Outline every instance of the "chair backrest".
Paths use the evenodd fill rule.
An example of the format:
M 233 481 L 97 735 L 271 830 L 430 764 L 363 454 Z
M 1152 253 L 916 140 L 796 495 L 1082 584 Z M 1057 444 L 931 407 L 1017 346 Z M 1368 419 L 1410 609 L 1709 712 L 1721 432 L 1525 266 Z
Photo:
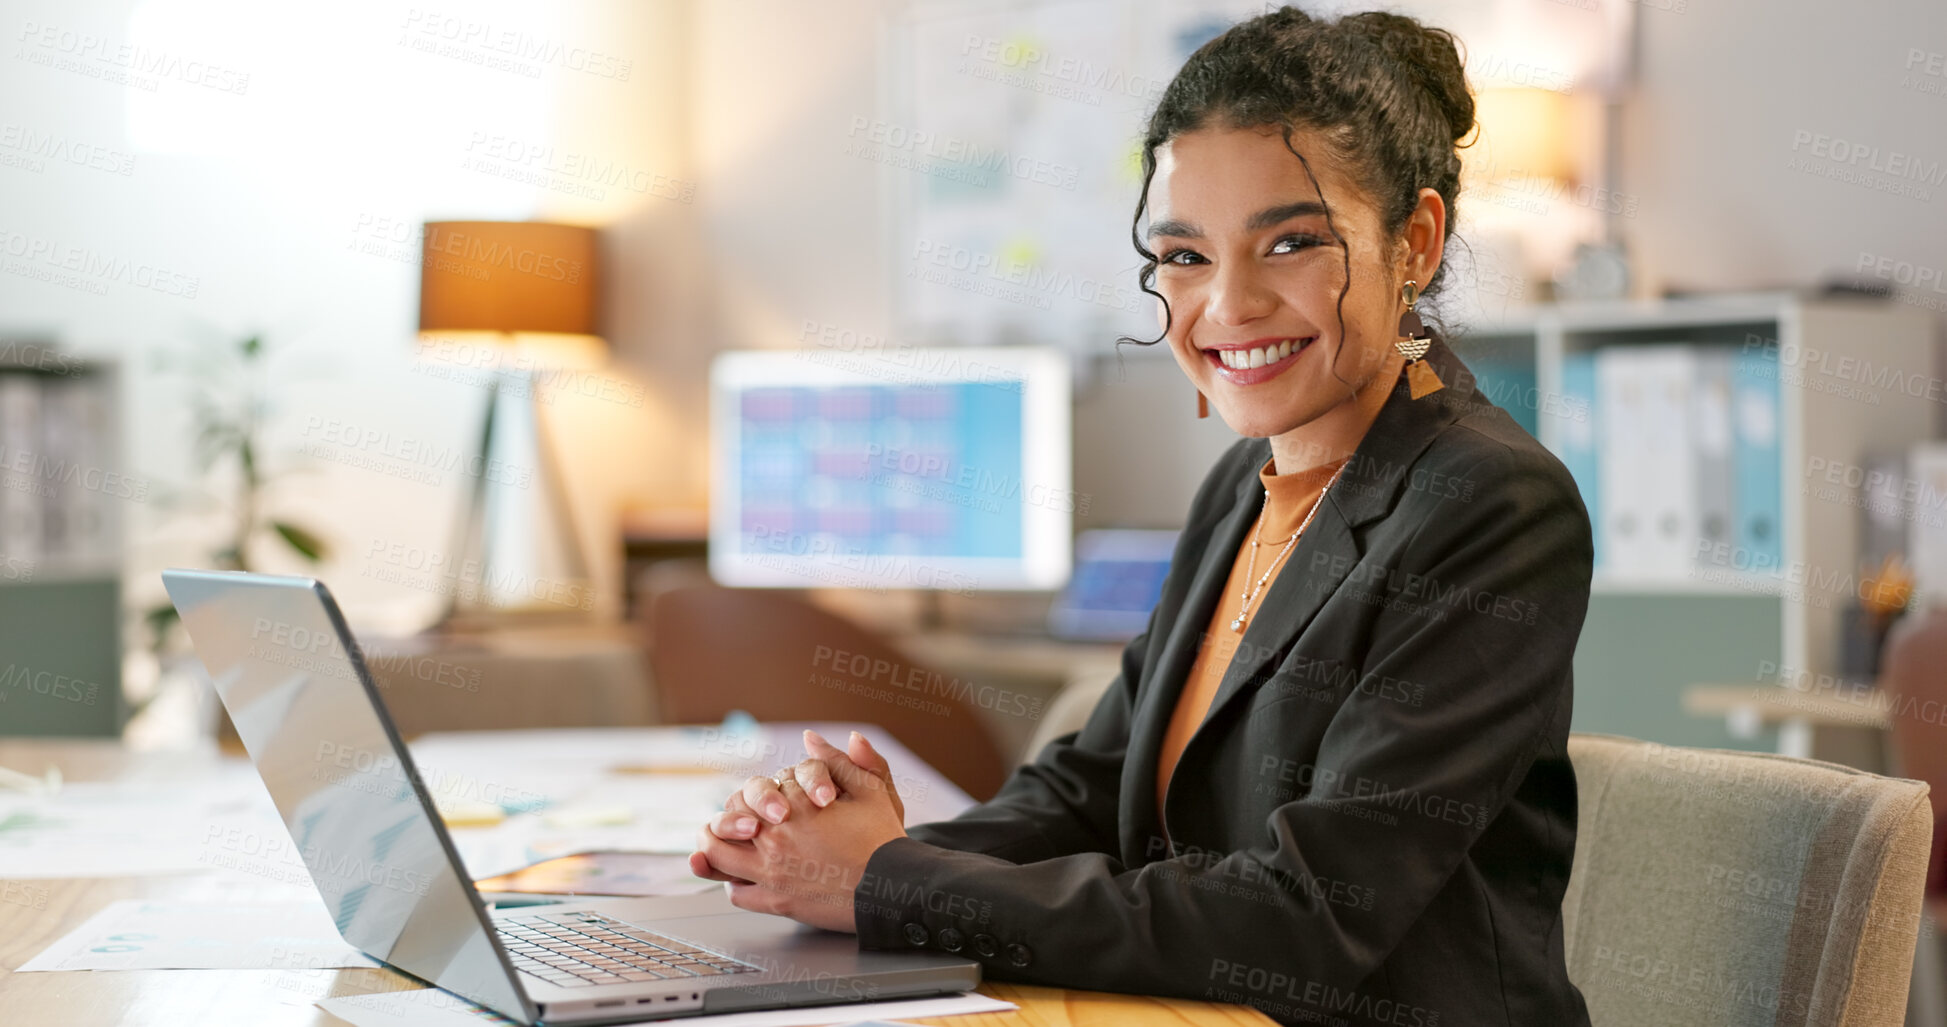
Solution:
M 1021 764 L 1033 762 L 1047 744 L 1065 735 L 1082 729 L 1106 692 L 1120 677 L 1119 664 L 1072 676 L 1048 703 L 1035 730 L 1020 755 Z
M 1903 1022 L 1932 824 L 1926 785 L 1821 762 L 1754 753 L 1672 747 L 1612 736 L 1576 734 L 1568 744 L 1577 779 L 1579 814 L 1572 876 L 1562 905 L 1568 972 L 1587 1000 L 1593 1024 L 1670 1027 L 1897 1027 Z
M 649 604 L 648 649 L 664 720 L 677 723 L 713 722 L 739 708 L 762 720 L 820 720 L 860 722 L 880 726 L 977 800 L 991 797 L 1004 781 L 1008 767 L 976 704 L 984 693 L 979 684 L 937 671 L 914 660 L 878 634 L 783 591 L 731 588 L 698 582 L 661 591 Z

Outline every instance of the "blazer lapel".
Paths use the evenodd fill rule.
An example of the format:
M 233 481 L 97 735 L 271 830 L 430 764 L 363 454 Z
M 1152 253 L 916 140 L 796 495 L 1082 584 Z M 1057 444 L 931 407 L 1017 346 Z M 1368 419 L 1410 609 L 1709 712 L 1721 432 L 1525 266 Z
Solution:
M 1147 685 L 1132 718 L 1129 757 L 1124 767 L 1119 820 L 1125 854 L 1133 859 L 1140 854 L 1144 861 L 1156 858 L 1150 841 L 1161 837 L 1155 784 L 1162 741 L 1238 551 L 1261 506 L 1262 498 L 1256 471 L 1269 457 L 1269 444 L 1259 440 L 1252 448 L 1256 457 L 1250 474 L 1238 485 L 1230 510 L 1214 524 L 1192 581 L 1172 619 L 1164 646 L 1154 667 L 1146 668 Z

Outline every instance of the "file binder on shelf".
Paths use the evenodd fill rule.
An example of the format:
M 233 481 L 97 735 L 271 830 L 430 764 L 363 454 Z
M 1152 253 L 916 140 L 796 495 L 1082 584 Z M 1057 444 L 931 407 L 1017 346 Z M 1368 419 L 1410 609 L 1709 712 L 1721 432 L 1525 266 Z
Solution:
M 43 526 L 42 551 L 47 558 L 80 571 L 92 566 L 112 568 L 117 544 L 112 532 L 119 522 L 112 505 L 122 491 L 110 476 L 108 439 L 110 420 L 102 384 L 93 377 L 65 375 L 45 378 L 41 385 L 42 440 Z
M 0 364 L 0 557 L 22 566 L 34 565 L 47 576 L 98 578 L 119 575 L 121 504 L 132 499 L 126 479 L 120 472 L 114 407 L 115 375 L 110 366 L 64 361 L 59 372 L 47 372 L 38 365 Z
M 1734 542 L 1735 508 L 1735 487 L 1733 463 L 1735 448 L 1731 396 L 1732 352 L 1722 347 L 1703 347 L 1697 352 L 1697 373 L 1692 398 L 1697 510 L 1698 551 L 1705 554 L 1722 550 Z
M 1558 434 L 1561 459 L 1578 486 L 1592 527 L 1595 568 L 1604 570 L 1607 557 L 1603 522 L 1599 474 L 1598 441 L 1602 433 L 1601 412 L 1596 393 L 1596 359 L 1591 353 L 1573 353 L 1564 356 L 1562 364 L 1562 416 Z
M 40 375 L 0 370 L 0 557 L 30 563 L 39 560 L 43 550 L 43 508 L 42 485 L 33 471 L 41 446 L 41 396 Z
M 1636 482 L 1649 526 L 1641 571 L 1652 576 L 1683 578 L 1698 565 L 1697 451 L 1694 444 L 1693 395 L 1698 369 L 1697 351 L 1687 344 L 1640 346 L 1633 352 L 1622 350 L 1637 362 L 1644 383 L 1645 452 L 1638 470 L 1646 476 Z
M 1688 346 L 1617 346 L 1599 351 L 1595 361 L 1599 405 L 1603 412 L 1603 429 L 1597 436 L 1598 479 L 1603 513 L 1602 527 L 1607 543 L 1606 572 L 1625 579 L 1681 579 L 1693 568 L 1697 546 L 1694 460 L 1690 447 L 1690 395 L 1696 360 Z
M 1732 357 L 1732 390 L 1734 437 L 1734 486 L 1735 524 L 1733 541 L 1741 561 L 1758 573 L 1771 573 L 1783 567 L 1779 384 L 1775 351 L 1742 349 Z
M 1516 361 L 1486 357 L 1468 357 L 1466 363 L 1475 376 L 1477 389 L 1492 402 L 1503 409 L 1531 436 L 1539 436 L 1539 421 L 1541 402 L 1537 374 L 1532 361 Z
M 1531 350 L 1544 398 L 1543 437 L 1575 479 L 1591 518 L 1598 564 L 1577 656 L 1577 727 L 1706 746 L 1749 745 L 1715 725 L 1681 714 L 1681 696 L 1696 683 L 1787 673 L 1833 673 L 1841 669 L 1850 586 L 1896 547 L 1916 553 L 1922 587 L 1947 602 L 1947 497 L 1947 467 L 1946 454 L 1935 471 L 1881 472 L 1864 510 L 1851 491 L 1854 478 L 1879 466 L 1872 458 L 1934 437 L 1939 403 L 1926 386 L 1936 381 L 1937 326 L 1924 312 L 1899 303 L 1778 291 L 1542 304 L 1469 325 L 1469 332 L 1513 354 Z M 1630 357 L 1673 344 L 1692 347 L 1685 467 L 1644 474 L 1655 461 L 1647 390 Z M 1685 567 L 1658 571 L 1647 522 L 1656 515 L 1637 502 L 1674 486 L 1680 479 L 1694 511 Z M 1925 540 L 1889 541 L 1924 528 L 1932 532 Z M 1863 539 L 1861 520 L 1884 513 Z M 1617 537 L 1623 524 L 1636 529 L 1628 540 Z

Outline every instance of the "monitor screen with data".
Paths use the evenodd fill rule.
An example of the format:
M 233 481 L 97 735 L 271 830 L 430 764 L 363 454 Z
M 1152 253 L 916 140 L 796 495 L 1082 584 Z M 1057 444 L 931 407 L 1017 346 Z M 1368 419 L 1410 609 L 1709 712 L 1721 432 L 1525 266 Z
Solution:
M 1056 352 L 1024 348 L 909 349 L 855 353 L 811 347 L 803 350 L 731 352 L 719 357 L 712 369 L 712 479 L 710 565 L 714 578 L 728 585 L 974 591 L 1060 588 L 1069 575 L 1071 522 L 1079 500 L 1071 488 L 1068 359 Z

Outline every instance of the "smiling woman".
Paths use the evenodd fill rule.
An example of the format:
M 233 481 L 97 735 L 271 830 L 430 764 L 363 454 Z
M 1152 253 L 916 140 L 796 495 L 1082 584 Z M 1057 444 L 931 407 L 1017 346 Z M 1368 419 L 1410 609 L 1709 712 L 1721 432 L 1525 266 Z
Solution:
M 1194 497 L 1148 630 L 1125 648 L 1120 673 L 1081 730 L 1053 741 L 994 797 L 950 822 L 904 828 L 891 768 L 857 735 L 844 750 L 808 736 L 808 759 L 772 778 L 753 778 L 701 833 L 693 870 L 729 883 L 737 904 L 856 934 L 867 948 L 932 948 L 979 957 L 991 976 L 1066 986 L 1248 1002 L 1289 1023 L 1587 1025 L 1587 1010 L 1564 965 L 1561 903 L 1574 847 L 1577 792 L 1567 755 L 1572 657 L 1587 607 L 1593 554 L 1587 513 L 1565 468 L 1472 385 L 1472 375 L 1413 311 L 1421 293 L 1437 291 L 1473 106 L 1454 37 L 1404 17 L 1372 12 L 1324 22 L 1289 6 L 1238 25 L 1196 51 L 1164 92 L 1148 124 L 1133 237 L 1163 335 L 1185 376 L 1240 436 Z
M 1289 8 L 1238 27 L 1194 56 L 1165 93 L 1150 121 L 1142 148 L 1143 186 L 1131 238 L 1144 260 L 1141 288 L 1157 297 L 1163 334 L 1190 380 L 1240 434 L 1273 437 L 1280 474 L 1349 454 L 1397 370 L 1402 291 L 1410 281 L 1414 299 L 1437 291 L 1462 166 L 1456 146 L 1474 127 L 1474 106 L 1452 35 L 1393 14 L 1358 14 L 1327 24 Z M 1310 357 L 1316 372 L 1276 389 L 1252 388 L 1279 378 L 1323 338 L 1326 352 Z

